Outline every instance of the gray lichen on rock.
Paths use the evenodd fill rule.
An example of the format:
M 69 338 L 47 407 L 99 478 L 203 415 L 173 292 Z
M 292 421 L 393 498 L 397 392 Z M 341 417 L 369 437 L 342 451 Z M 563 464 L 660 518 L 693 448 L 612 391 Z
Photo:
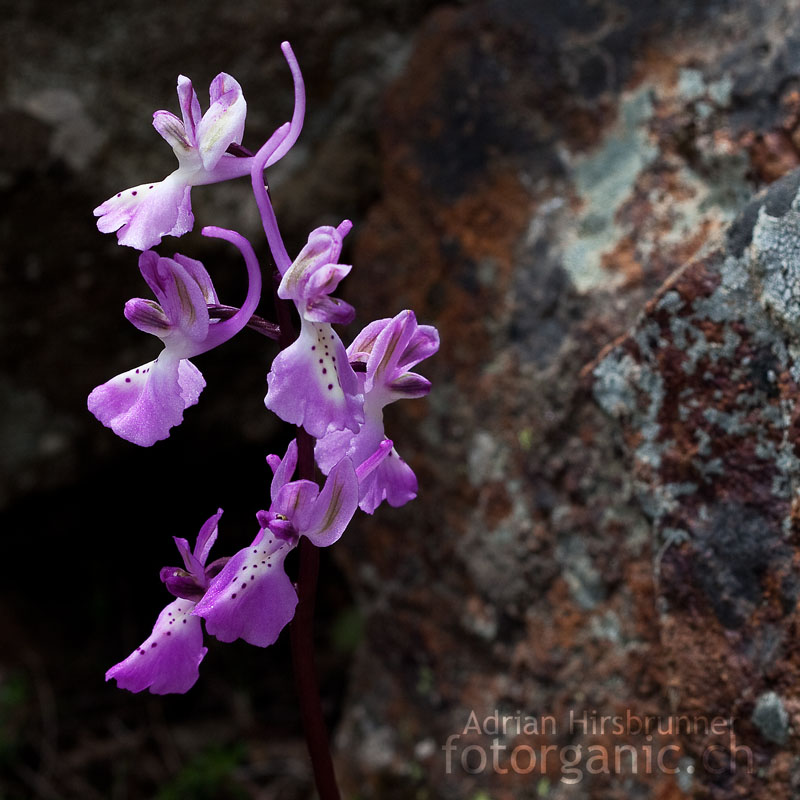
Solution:
M 757 701 L 751 719 L 764 737 L 770 741 L 780 745 L 785 745 L 789 734 L 789 716 L 780 696 L 772 690 L 762 694 Z
M 723 244 L 679 269 L 647 305 L 636 325 L 593 366 L 593 389 L 596 401 L 620 422 L 641 507 L 651 521 L 653 541 L 657 549 L 658 603 L 662 626 L 688 653 L 672 652 L 676 679 L 687 685 L 699 677 L 698 664 L 708 671 L 736 661 L 745 664 L 748 678 L 728 679 L 711 693 L 730 709 L 744 711 L 754 686 L 762 690 L 751 719 L 767 741 L 784 746 L 788 740 L 788 716 L 782 699 L 772 690 L 777 676 L 795 671 L 785 646 L 797 623 L 796 599 L 798 594 L 796 499 L 800 478 L 798 451 L 798 358 L 800 354 L 800 224 L 797 172 L 757 196 L 734 222 Z
M 760 209 L 757 221 L 753 231 L 753 239 L 751 247 L 754 277 L 761 288 L 759 300 L 776 321 L 786 327 L 789 332 L 796 335 L 800 334 L 800 211 L 795 210 L 796 200 L 790 209 L 781 217 L 771 216 L 764 208 Z
M 576 190 L 585 205 L 576 227 L 574 238 L 566 244 L 563 257 L 565 267 L 578 291 L 587 291 L 594 286 L 608 284 L 608 273 L 602 266 L 601 253 L 611 248 L 620 235 L 615 229 L 615 215 L 620 205 L 629 197 L 638 175 L 657 155 L 658 151 L 648 140 L 646 124 L 653 112 L 651 86 L 643 86 L 621 99 L 618 124 L 610 131 L 600 147 L 593 152 L 574 159 L 573 172 Z

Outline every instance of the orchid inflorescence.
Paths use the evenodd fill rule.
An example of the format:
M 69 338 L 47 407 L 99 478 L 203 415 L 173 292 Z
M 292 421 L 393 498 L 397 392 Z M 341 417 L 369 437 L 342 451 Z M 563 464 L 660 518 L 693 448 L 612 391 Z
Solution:
M 266 456 L 272 474 L 269 508 L 256 514 L 259 530 L 251 544 L 230 557 L 208 561 L 222 515 L 220 508 L 202 524 L 193 549 L 185 538 L 173 537 L 184 565 L 161 569 L 161 581 L 175 598 L 160 614 L 151 634 L 130 656 L 106 672 L 121 688 L 158 694 L 187 692 L 196 682 L 204 655 L 203 631 L 226 643 L 240 638 L 261 648 L 273 643 L 295 614 L 299 592 L 283 568 L 286 557 L 304 538 L 318 548 L 338 541 L 358 508 L 371 515 L 383 501 L 397 508 L 417 496 L 417 478 L 384 433 L 383 408 L 396 399 L 422 397 L 430 390 L 430 382 L 410 369 L 439 349 L 438 333 L 433 326 L 419 325 L 410 309 L 368 324 L 346 348 L 333 326 L 353 322 L 356 309 L 331 295 L 352 267 L 338 263 L 343 241 L 353 225 L 348 221 L 315 229 L 296 258 L 291 259 L 282 240 L 263 173 L 289 151 L 300 135 L 305 111 L 304 85 L 297 61 L 287 42 L 281 46 L 294 80 L 295 105 L 291 121 L 278 128 L 254 155 L 241 146 L 247 107 L 239 83 L 221 72 L 210 85 L 210 108 L 203 114 L 191 81 L 180 75 L 177 85 L 181 119 L 166 110 L 154 113 L 153 126 L 172 147 L 180 165 L 167 178 L 120 192 L 94 210 L 100 232 L 116 232 L 119 243 L 140 250 L 139 269 L 156 300 L 136 298 L 127 302 L 124 314 L 134 326 L 161 339 L 164 347 L 154 360 L 126 371 L 94 389 L 87 400 L 90 412 L 122 438 L 144 447 L 168 437 L 188 407 L 197 403 L 206 381 L 190 359 L 219 346 L 249 325 L 283 344 L 267 375 L 266 407 L 298 430 L 283 456 Z M 279 281 L 276 303 L 294 303 L 300 320 L 299 335 L 255 315 L 261 297 L 262 271 L 251 244 L 236 231 L 205 226 L 202 235 L 227 241 L 241 252 L 249 279 L 246 297 L 240 308 L 222 305 L 204 264 L 185 255 L 161 256 L 152 249 L 166 236 L 181 236 L 193 230 L 191 187 L 249 176 Z M 305 442 L 324 478 L 322 486 L 298 470 L 298 442 Z

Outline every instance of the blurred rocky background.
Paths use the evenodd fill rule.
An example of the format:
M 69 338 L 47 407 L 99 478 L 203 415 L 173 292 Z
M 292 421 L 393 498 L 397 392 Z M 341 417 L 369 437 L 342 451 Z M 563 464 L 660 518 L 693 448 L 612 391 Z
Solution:
M 143 640 L 165 600 L 157 569 L 175 559 L 171 535 L 191 537 L 218 505 L 225 509 L 220 536 L 233 550 L 250 539 L 268 487 L 264 455 L 281 448 L 283 433 L 262 408 L 269 351 L 254 333 L 198 360 L 209 386 L 170 439 L 145 452 L 118 440 L 84 410 L 87 391 L 119 371 L 152 358 L 156 348 L 120 315 L 124 301 L 145 291 L 133 252 L 98 234 L 90 211 L 114 192 L 173 170 L 173 155 L 149 124 L 155 108 L 176 109 L 175 77 L 188 74 L 201 94 L 219 70 L 238 78 L 250 106 L 244 144 L 254 148 L 291 113 L 291 84 L 278 44 L 289 38 L 303 67 L 309 95 L 307 125 L 298 146 L 268 177 L 290 252 L 319 224 L 355 221 L 344 260 L 356 264 L 345 291 L 363 323 L 409 307 L 441 330 L 442 351 L 421 369 L 436 386 L 429 399 L 391 408 L 390 434 L 421 480 L 417 502 L 360 519 L 325 559 L 319 609 L 319 664 L 345 798 L 367 800 L 790 798 L 800 796 L 798 421 L 800 288 L 800 2 L 741 0 L 505 0 L 340 2 L 63 4 L 0 2 L 0 536 L 0 798 L 312 798 L 286 647 L 211 646 L 197 686 L 186 697 L 134 697 L 103 683 L 103 672 Z M 234 226 L 260 244 L 260 226 L 245 182 L 193 191 L 196 222 Z M 162 245 L 204 259 L 225 299 L 242 292 L 242 265 L 226 248 L 194 235 Z M 467 729 L 474 718 L 555 719 L 554 729 Z M 604 715 L 623 719 L 622 731 L 590 724 Z M 658 720 L 646 734 L 628 719 Z

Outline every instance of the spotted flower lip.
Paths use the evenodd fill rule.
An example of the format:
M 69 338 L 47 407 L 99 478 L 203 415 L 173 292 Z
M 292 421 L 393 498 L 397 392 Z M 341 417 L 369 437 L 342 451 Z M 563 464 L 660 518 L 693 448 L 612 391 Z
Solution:
M 194 224 L 190 195 L 191 187 L 219 182 L 251 174 L 255 157 L 239 157 L 227 151 L 241 144 L 247 108 L 241 87 L 232 76 L 222 72 L 213 79 L 209 90 L 210 106 L 204 115 L 191 81 L 183 75 L 178 76 L 177 87 L 181 118 L 163 109 L 153 114 L 153 126 L 171 146 L 178 160 L 178 168 L 161 181 L 144 183 L 116 194 L 94 209 L 98 230 L 104 233 L 117 232 L 118 243 L 143 251 L 156 246 L 164 235 L 181 236 L 191 230 Z M 302 124 L 304 94 L 295 57 L 288 43 L 283 43 L 282 49 L 291 69 L 301 107 L 293 113 L 293 121 L 278 128 L 261 149 L 262 169 L 283 157 L 296 139 Z
M 310 480 L 291 481 L 297 462 L 297 442 L 292 440 L 283 459 L 272 456 L 267 459 L 274 472 L 270 509 L 257 514 L 260 529 L 254 541 L 231 558 L 216 577 L 192 613 L 205 619 L 207 632 L 226 643 L 241 638 L 254 645 L 264 647 L 273 643 L 293 616 L 298 601 L 296 592 L 283 567 L 285 558 L 298 543 L 301 536 L 306 536 L 317 546 L 327 546 L 338 540 L 355 513 L 358 501 L 358 481 L 351 461 L 345 458 L 333 468 L 322 489 Z
M 250 244 L 236 232 L 218 228 L 204 228 L 204 235 L 227 240 L 239 248 L 244 258 L 249 278 L 248 293 L 240 310 L 228 319 L 211 321 L 207 305 L 219 302 L 211 279 L 201 262 L 178 254 L 171 258 L 161 257 L 151 250 L 142 253 L 139 260 L 140 271 L 158 301 L 136 298 L 126 304 L 125 315 L 136 327 L 161 339 L 164 347 L 157 359 L 116 376 L 92 391 L 88 399 L 88 408 L 98 419 L 122 438 L 142 446 L 149 446 L 168 436 L 171 428 L 181 423 L 184 410 L 197 402 L 205 383 L 203 376 L 189 359 L 219 345 L 237 333 L 247 324 L 259 301 L 261 289 L 261 275 L 257 260 Z
M 343 236 L 350 230 L 351 223 L 346 221 L 336 228 L 325 226 L 312 231 L 307 243 L 290 267 L 284 272 L 278 291 L 279 298 L 294 301 L 300 315 L 301 329 L 298 338 L 275 358 L 268 376 L 268 390 L 264 404 L 285 421 L 302 427 L 315 438 L 321 438 L 329 429 L 357 431 L 363 421 L 363 396 L 343 344 L 331 324 L 352 322 L 355 312 L 350 305 L 330 296 L 352 267 L 336 263 L 341 252 Z
M 199 617 L 192 615 L 196 600 L 180 596 L 162 610 L 149 637 L 127 658 L 106 671 L 106 681 L 115 679 L 119 688 L 137 692 L 147 689 L 154 694 L 185 693 L 195 684 L 199 676 L 199 666 L 208 651 L 203 642 L 202 624 Z M 219 520 L 224 512 L 220 509 L 206 521 L 199 532 L 194 550 L 190 550 L 187 540 L 175 537 L 175 542 L 184 560 L 185 572 L 197 585 L 201 593 L 208 584 L 210 574 L 214 574 L 217 562 L 206 567 L 207 558 L 217 536 Z M 161 577 L 169 587 L 169 572 L 178 572 L 180 568 L 163 568 Z
M 422 376 L 410 371 L 416 364 L 437 352 L 439 345 L 439 334 L 433 326 L 419 325 L 413 312 L 405 309 L 393 318 L 374 321 L 365 327 L 347 349 L 348 361 L 365 364 L 365 371 L 356 373 L 364 398 L 364 424 L 356 433 L 346 430 L 330 431 L 315 444 L 315 458 L 322 471 L 327 474 L 342 457 L 349 457 L 359 468 L 359 508 L 371 514 L 384 500 L 394 507 L 403 505 L 416 496 L 418 485 L 413 471 L 392 446 L 388 447 L 384 431 L 383 408 L 398 399 L 422 397 L 430 391 L 430 382 Z

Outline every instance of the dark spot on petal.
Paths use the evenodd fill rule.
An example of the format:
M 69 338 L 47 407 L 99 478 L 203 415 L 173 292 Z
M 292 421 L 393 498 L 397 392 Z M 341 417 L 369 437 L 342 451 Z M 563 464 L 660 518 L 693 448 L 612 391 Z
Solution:
M 131 382 L 131 378 L 127 377 L 125 380 L 126 383 L 130 383 Z
M 151 645 L 151 648 L 153 648 L 157 647 L 157 642 L 153 642 Z
M 328 384 L 328 390 L 332 390 L 333 386 L 332 384 Z
M 234 593 L 231 595 L 231 599 L 236 599 L 237 595 L 238 594 Z
M 137 191 L 132 191 L 132 195 L 135 196 L 137 195 Z

